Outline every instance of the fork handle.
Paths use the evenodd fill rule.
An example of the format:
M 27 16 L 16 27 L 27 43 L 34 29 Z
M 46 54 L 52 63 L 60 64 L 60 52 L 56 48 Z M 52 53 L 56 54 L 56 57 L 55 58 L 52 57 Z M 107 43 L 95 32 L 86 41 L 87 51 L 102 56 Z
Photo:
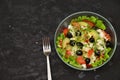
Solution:
M 51 74 L 50 63 L 49 59 L 49 55 L 46 56 L 47 60 L 47 72 L 48 80 L 52 80 Z

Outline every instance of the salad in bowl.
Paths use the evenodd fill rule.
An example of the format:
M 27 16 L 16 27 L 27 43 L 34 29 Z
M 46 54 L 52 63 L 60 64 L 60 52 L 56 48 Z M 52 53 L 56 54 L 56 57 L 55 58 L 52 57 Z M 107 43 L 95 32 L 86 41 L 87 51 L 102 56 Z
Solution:
M 89 12 L 88 13 L 90 14 L 83 14 L 84 13 L 83 11 L 81 15 L 81 13 L 74 14 L 68 17 L 61 22 L 56 32 L 55 39 L 55 44 L 56 50 L 59 56 L 63 61 L 64 62 L 71 67 L 80 70 L 92 70 L 102 66 L 103 65 L 109 61 L 113 54 L 115 50 L 116 46 L 116 35 L 114 30 L 111 24 L 110 23 L 110 27 L 108 24 L 109 22 L 105 20 L 103 16 L 101 19 L 101 16 L 95 13 Z M 93 15 L 94 14 L 96 15 Z

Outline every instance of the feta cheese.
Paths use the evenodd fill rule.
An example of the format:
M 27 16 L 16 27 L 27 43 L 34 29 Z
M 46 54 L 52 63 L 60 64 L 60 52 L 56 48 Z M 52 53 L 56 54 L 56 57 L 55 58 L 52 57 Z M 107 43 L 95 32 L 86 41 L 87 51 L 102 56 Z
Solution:
M 69 24 L 68 29 L 73 29 L 73 27 L 74 26 L 70 25 Z
M 102 51 L 104 50 L 104 47 L 102 46 L 98 46 L 98 49 Z
M 70 38 L 70 40 L 76 40 L 76 37 L 72 37 L 74 38 Z
M 98 29 L 97 32 L 99 32 L 101 38 L 105 38 L 104 33 L 101 29 Z
M 95 53 L 93 53 L 90 59 L 91 59 L 90 64 L 94 63 L 95 59 L 96 61 Z
M 103 42 L 100 38 L 99 40 L 97 40 L 98 45 L 99 44 L 103 44 Z
M 86 47 L 84 45 L 82 50 L 88 52 L 90 49 L 90 47 Z
M 100 29 L 98 29 L 97 32 L 99 32 L 101 38 L 104 38 L 106 41 L 110 39 L 105 36 L 107 34 L 105 32 Z
M 104 45 L 104 41 L 102 39 L 98 39 L 100 40 L 97 40 L 97 44 L 95 45 L 97 45 L 97 49 L 101 50 L 102 52 L 104 50 L 104 46 L 102 45 Z
M 82 64 L 81 66 L 85 69 L 87 68 L 86 64 Z
M 93 43 L 90 43 L 89 46 L 91 49 L 93 47 Z
M 75 36 L 75 32 L 72 25 L 70 25 L 69 24 L 68 29 L 70 29 L 71 34 L 74 36 Z
M 82 29 L 86 29 L 88 27 L 86 26 L 81 26 Z

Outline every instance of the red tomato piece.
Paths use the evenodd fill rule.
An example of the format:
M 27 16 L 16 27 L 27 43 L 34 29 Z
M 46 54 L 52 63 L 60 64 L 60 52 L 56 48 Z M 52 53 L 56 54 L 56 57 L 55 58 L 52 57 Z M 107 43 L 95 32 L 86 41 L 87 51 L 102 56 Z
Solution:
M 76 60 L 79 64 L 86 64 L 86 63 L 83 57 L 82 56 L 78 56 Z
M 88 57 L 90 58 L 92 55 L 94 51 L 95 50 L 91 49 L 88 51 Z
M 88 43 L 89 41 L 90 40 L 86 39 L 85 42 Z
M 71 55 L 71 51 L 70 50 L 66 50 L 66 54 L 69 55 Z
M 71 57 L 71 51 L 70 50 L 66 50 L 66 52 L 65 57 L 68 58 L 69 58 L 70 55 Z
M 92 68 L 92 65 L 90 64 L 85 65 L 88 67 L 86 68 Z
M 64 28 L 63 31 L 64 35 L 66 36 L 69 30 L 67 29 L 69 28 Z

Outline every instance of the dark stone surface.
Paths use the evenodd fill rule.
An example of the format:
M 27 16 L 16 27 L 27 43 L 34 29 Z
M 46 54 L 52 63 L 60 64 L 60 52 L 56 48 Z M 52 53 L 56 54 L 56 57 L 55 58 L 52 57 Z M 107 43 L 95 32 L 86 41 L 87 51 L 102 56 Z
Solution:
M 50 36 L 51 40 L 52 48 L 52 52 L 50 56 L 52 75 L 53 80 L 120 80 L 120 53 L 119 55 L 120 49 L 120 37 L 119 39 L 120 31 L 120 4 L 119 0 L 0 0 L 0 80 L 47 80 L 46 59 L 44 55 L 43 56 L 41 38 L 43 35 Z M 87 10 L 91 11 L 96 12 L 106 17 L 113 25 L 115 29 L 118 36 L 118 45 L 115 54 L 109 63 L 95 71 L 90 71 L 86 72 L 82 71 L 78 71 L 71 68 L 64 64 L 58 57 L 55 51 L 53 42 L 54 34 L 58 24 L 59 24 L 61 20 L 72 13 L 80 11 L 84 11 Z

